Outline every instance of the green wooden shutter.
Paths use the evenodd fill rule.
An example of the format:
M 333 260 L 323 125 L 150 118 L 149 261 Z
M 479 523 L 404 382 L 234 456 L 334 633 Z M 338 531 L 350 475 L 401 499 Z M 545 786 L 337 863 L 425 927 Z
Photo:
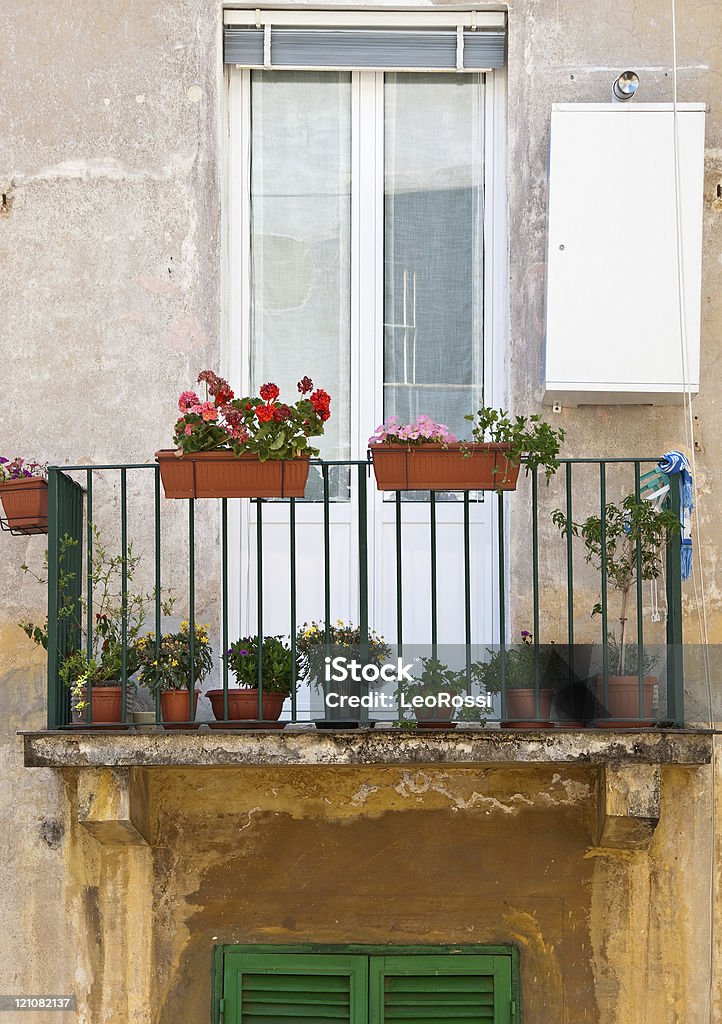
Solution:
M 369 1024 L 511 1024 L 511 975 L 510 958 L 486 955 L 446 954 L 448 955 L 371 957 L 369 983 L 370 1005 Z
M 280 954 L 226 953 L 224 965 L 224 1024 L 348 1024 L 368 1024 L 368 960 L 367 956 Z

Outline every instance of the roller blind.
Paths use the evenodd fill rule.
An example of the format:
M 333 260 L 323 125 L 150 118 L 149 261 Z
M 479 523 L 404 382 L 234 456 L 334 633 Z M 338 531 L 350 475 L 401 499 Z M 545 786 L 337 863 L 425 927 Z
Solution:
M 224 32 L 224 59 L 225 63 L 256 68 L 299 69 L 352 69 L 445 71 L 488 70 L 503 67 L 506 35 L 503 26 L 474 27 L 448 23 L 434 27 L 427 24 L 420 25 L 368 26 L 348 23 L 335 25 L 273 23 L 267 19 L 264 24 L 252 25 L 226 24 Z

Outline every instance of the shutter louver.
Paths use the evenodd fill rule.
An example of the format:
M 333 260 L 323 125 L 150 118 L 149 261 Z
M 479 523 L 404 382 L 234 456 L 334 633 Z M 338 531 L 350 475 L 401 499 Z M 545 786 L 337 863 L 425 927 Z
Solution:
M 225 1024 L 368 1024 L 368 960 L 367 956 L 252 953 L 228 952 L 224 962 Z
M 427 977 L 386 975 L 384 982 L 384 1024 L 399 1022 L 406 1024 L 487 1024 L 494 1024 L 494 988 L 493 977 L 476 975 L 472 976 L 446 975 Z
M 274 1024 L 308 1020 L 325 1024 L 351 1024 L 350 976 L 286 974 L 250 974 L 243 975 L 241 1002 L 241 1024 Z
M 379 1008 L 371 1018 L 381 1024 L 510 1024 L 511 978 L 509 958 L 480 954 L 462 955 L 447 954 L 377 957 L 371 958 L 369 983 L 372 1002 Z

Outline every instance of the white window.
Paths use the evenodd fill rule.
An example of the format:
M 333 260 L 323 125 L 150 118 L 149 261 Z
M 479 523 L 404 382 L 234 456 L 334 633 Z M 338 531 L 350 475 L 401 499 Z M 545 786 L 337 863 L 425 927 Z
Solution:
M 321 444 L 324 459 L 365 459 L 369 434 L 390 414 L 407 421 L 423 411 L 463 436 L 466 413 L 500 398 L 500 348 L 505 323 L 495 310 L 505 273 L 503 225 L 495 219 L 503 157 L 499 119 L 504 94 L 497 73 L 474 69 L 503 57 L 503 18 L 489 14 L 487 28 L 471 14 L 405 15 L 386 25 L 338 24 L 340 16 L 265 12 L 256 26 L 254 12 L 226 12 L 244 25 L 227 31 L 226 48 L 247 67 L 228 64 L 230 171 L 227 195 L 229 222 L 227 369 L 233 379 L 252 389 L 271 379 L 292 397 L 297 379 L 306 374 L 332 395 L 332 416 Z M 370 524 L 377 564 L 393 525 L 390 505 L 374 498 Z M 331 472 L 331 496 L 342 506 L 353 496 L 354 474 L 339 466 Z M 333 617 L 354 617 L 352 578 L 339 581 Z M 340 550 L 354 531 L 353 509 L 336 508 L 334 525 Z M 473 527 L 485 531 L 492 529 L 492 501 L 473 508 Z M 449 526 L 449 542 L 460 511 L 446 508 L 438 512 L 441 533 Z M 419 532 L 417 568 L 422 574 L 428 537 Z M 381 626 L 383 579 L 372 582 L 378 598 L 375 622 Z M 321 478 L 312 474 L 306 497 L 321 497 Z M 406 513 L 421 526 L 429 510 L 421 508 Z M 284 519 L 282 508 L 268 510 L 266 523 Z M 312 507 L 300 511 L 302 522 L 315 520 Z M 412 553 L 416 535 L 407 529 L 408 551 Z M 318 606 L 301 615 L 320 617 Z

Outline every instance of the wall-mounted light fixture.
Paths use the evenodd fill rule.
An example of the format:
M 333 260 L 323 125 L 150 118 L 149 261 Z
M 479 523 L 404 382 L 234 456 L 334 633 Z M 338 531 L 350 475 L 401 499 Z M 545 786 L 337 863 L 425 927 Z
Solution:
M 627 101 L 633 98 L 636 93 L 639 86 L 639 77 L 635 71 L 627 70 L 620 75 L 613 84 L 613 95 L 616 100 L 621 101 Z

